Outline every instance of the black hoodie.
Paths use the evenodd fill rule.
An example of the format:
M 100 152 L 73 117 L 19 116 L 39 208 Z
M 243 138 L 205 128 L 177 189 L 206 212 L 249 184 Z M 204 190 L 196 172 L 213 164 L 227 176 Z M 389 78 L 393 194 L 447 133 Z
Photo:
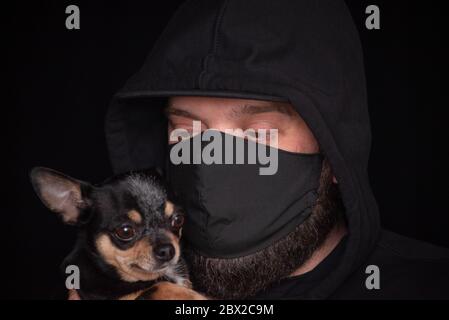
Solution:
M 449 274 L 449 254 L 447 250 L 404 238 L 381 230 L 377 205 L 370 188 L 367 171 L 371 140 L 361 44 L 351 17 L 343 1 L 331 0 L 192 0 L 181 6 L 155 45 L 141 70 L 130 79 L 112 101 L 106 120 L 106 132 L 111 162 L 116 173 L 135 169 L 164 165 L 166 152 L 166 121 L 161 110 L 164 101 L 157 97 L 184 95 L 212 96 L 289 101 L 307 123 L 318 141 L 323 154 L 329 159 L 334 174 L 338 181 L 344 204 L 349 232 L 332 264 L 306 291 L 294 289 L 302 285 L 298 278 L 289 279 L 289 289 L 265 297 L 318 299 L 326 298 L 448 298 Z M 376 265 L 380 272 L 380 289 L 367 289 L 365 281 L 369 274 L 365 273 L 367 265 Z

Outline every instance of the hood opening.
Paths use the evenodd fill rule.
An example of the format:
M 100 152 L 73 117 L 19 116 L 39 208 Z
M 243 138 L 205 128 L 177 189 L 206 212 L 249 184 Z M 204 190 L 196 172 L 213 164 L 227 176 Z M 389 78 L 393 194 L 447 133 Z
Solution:
M 348 226 L 347 243 L 339 264 L 321 283 L 309 291 L 306 297 L 310 299 L 327 298 L 360 265 L 371 252 L 378 239 L 380 228 L 377 205 L 370 187 L 367 171 L 371 139 L 362 52 L 358 34 L 344 2 L 339 0 L 317 2 L 313 0 L 290 1 L 286 0 L 225 0 L 221 1 L 195 0 L 187 2 L 179 9 L 154 47 L 142 69 L 131 78 L 113 100 L 106 116 L 105 128 L 111 162 L 115 173 L 155 166 L 164 167 L 167 148 L 167 123 L 162 110 L 168 95 L 193 95 L 259 99 L 290 102 L 308 125 L 318 141 L 323 154 L 327 158 L 338 181 Z

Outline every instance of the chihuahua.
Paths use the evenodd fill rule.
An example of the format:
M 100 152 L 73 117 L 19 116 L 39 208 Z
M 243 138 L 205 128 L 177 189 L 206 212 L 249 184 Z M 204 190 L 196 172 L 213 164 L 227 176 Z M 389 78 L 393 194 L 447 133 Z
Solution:
M 80 271 L 80 287 L 77 291 L 81 299 L 129 299 L 168 300 L 173 299 L 202 300 L 206 298 L 191 289 L 191 284 L 188 278 L 188 271 L 180 252 L 180 240 L 184 218 L 184 214 L 181 208 L 168 199 L 168 192 L 161 176 L 156 169 L 152 169 L 118 175 L 108 179 L 101 184 L 95 185 L 75 179 L 52 169 L 37 167 L 30 172 L 31 182 L 38 196 L 51 211 L 58 213 L 64 223 L 76 226 L 79 231 L 75 247 L 62 264 L 63 271 L 69 265 L 76 265 Z

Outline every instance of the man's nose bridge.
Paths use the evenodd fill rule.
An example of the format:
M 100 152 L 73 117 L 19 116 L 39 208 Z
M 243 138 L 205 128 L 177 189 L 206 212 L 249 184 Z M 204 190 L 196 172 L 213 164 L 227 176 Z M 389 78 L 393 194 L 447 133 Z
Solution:
M 237 129 L 235 121 L 230 120 L 225 117 L 222 119 L 217 119 L 217 120 L 212 122 L 211 125 L 212 126 L 208 129 L 212 129 L 223 132 L 224 133 L 229 130 L 234 130 L 236 127 Z

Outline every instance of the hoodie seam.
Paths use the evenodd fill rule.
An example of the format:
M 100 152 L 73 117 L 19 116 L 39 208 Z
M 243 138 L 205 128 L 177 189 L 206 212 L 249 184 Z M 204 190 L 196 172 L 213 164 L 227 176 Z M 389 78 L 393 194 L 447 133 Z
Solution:
M 204 59 L 202 71 L 200 72 L 198 80 L 198 88 L 204 88 L 203 82 L 209 68 L 209 63 L 212 57 L 215 56 L 219 46 L 219 34 L 221 27 L 223 19 L 229 0 L 225 0 L 222 5 L 220 9 L 218 10 L 213 28 L 212 45 L 209 52 Z
M 219 12 L 214 30 L 214 36 L 213 45 L 213 49 L 212 54 L 216 54 L 217 51 L 219 46 L 219 42 L 220 37 L 219 34 L 222 24 L 223 20 L 229 1 L 230 0 L 225 0 Z

